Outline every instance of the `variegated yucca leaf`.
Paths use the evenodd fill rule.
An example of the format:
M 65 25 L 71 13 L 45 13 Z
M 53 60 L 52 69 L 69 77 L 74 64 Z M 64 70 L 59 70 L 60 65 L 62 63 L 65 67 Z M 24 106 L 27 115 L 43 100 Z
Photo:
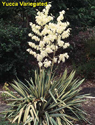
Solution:
M 26 79 L 27 84 L 24 83 L 18 79 L 11 84 L 14 89 L 17 93 L 17 95 L 13 95 L 8 92 L 5 92 L 11 97 L 10 99 L 10 103 L 9 105 L 11 106 L 9 111 L 6 111 L 6 116 L 7 118 L 12 120 L 13 124 L 14 122 L 18 122 L 18 124 L 22 123 L 25 125 L 73 125 L 73 121 L 87 121 L 85 117 L 86 113 L 81 109 L 81 104 L 86 96 L 87 95 L 80 95 L 80 91 L 79 87 L 82 83 L 85 80 L 82 80 L 74 79 L 75 71 L 72 71 L 68 77 L 67 72 L 67 70 L 64 71 L 63 75 L 58 78 L 55 79 L 54 75 L 50 75 L 50 71 L 41 70 L 40 75 L 36 70 L 35 73 L 35 80 L 34 80 L 31 78 L 28 82 Z

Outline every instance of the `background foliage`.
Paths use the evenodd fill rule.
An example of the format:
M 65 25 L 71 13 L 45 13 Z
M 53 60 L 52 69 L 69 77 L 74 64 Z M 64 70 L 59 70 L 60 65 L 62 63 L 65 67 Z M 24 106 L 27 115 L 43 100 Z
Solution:
M 35 7 L 37 8 L 29 7 L 3 7 L 1 1 L 0 3 L 0 61 L 0 82 L 4 82 L 5 80 L 9 81 L 9 79 L 12 80 L 16 75 L 22 77 L 29 77 L 31 73 L 31 70 L 30 70 L 34 60 L 34 58 L 29 55 L 26 51 L 27 46 L 27 41 L 29 41 L 28 34 L 30 29 L 29 24 L 30 21 L 34 22 L 34 16 L 36 13 L 36 9 L 40 9 L 39 10 L 43 9 L 43 7 Z M 80 28 L 79 27 L 85 28 L 89 26 L 92 27 L 95 25 L 95 1 L 91 0 L 67 0 L 63 1 L 65 0 L 40 0 L 40 2 L 52 2 L 52 7 L 50 11 L 54 16 L 55 14 L 55 19 L 57 16 L 59 11 L 64 10 L 66 11 L 65 17 L 65 21 L 66 20 L 70 22 L 70 27 L 72 28 L 71 37 L 72 37 L 78 34 Z M 81 46 L 83 43 L 85 47 L 86 47 L 90 45 L 90 40 L 87 42 L 85 42 L 81 40 L 79 40 L 79 43 L 74 40 L 73 45 L 75 46 L 71 46 L 73 50 L 72 53 L 72 58 L 74 58 L 79 55 L 76 55 L 74 54 L 81 50 L 73 47 L 78 46 L 79 46 L 81 41 Z M 94 48 L 92 48 L 89 50 L 87 49 L 85 49 L 85 53 L 92 53 L 90 50 L 92 50 Z M 36 0 L 25 0 L 25 2 L 36 2 Z M 2 1 L 10 2 L 10 0 L 4 0 Z M 14 0 L 14 2 L 19 2 L 19 0 Z M 89 54 L 91 57 L 89 58 L 93 58 L 92 57 L 93 54 Z M 84 65 L 85 65 L 84 61 L 80 59 Z M 90 60 L 93 62 L 93 59 Z M 74 63 L 75 65 L 75 61 L 74 59 Z M 93 63 L 89 64 L 92 65 L 92 64 Z M 91 71 L 91 70 L 92 69 L 88 70 Z M 83 66 L 86 67 L 88 66 Z
M 0 25 L 1 25 L 0 40 L 0 61 L 1 59 L 0 64 L 0 78 L 1 82 L 5 80 L 10 80 L 16 76 L 23 77 L 27 78 L 27 77 L 31 71 L 30 69 L 33 69 L 31 61 L 35 59 L 34 58 L 30 58 L 30 56 L 26 51 L 26 50 L 28 46 L 27 44 L 28 36 L 27 34 L 28 30 L 29 29 L 25 28 L 16 27 L 10 24 L 6 25 L 3 28 L 4 22 L 1 22 Z M 23 75 L 22 73 L 23 71 Z
M 84 77 L 88 78 L 92 79 L 90 78 L 95 78 L 95 48 L 94 50 L 95 46 L 95 29 L 93 28 L 89 29 L 85 30 L 87 31 L 82 31 L 78 33 L 79 34 L 75 36 L 70 40 L 72 41 L 69 41 L 71 44 L 72 49 L 71 50 L 70 55 L 73 66 L 73 68 L 75 68 L 76 69 L 78 74 Z

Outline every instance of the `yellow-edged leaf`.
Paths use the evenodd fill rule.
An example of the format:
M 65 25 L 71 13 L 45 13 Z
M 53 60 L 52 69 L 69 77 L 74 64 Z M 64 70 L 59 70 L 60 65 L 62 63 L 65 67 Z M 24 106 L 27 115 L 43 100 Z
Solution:
M 21 108 L 19 115 L 18 121 L 18 125 L 19 124 L 22 117 L 22 115 L 24 111 L 23 112 L 24 108 L 25 107 Z
M 30 105 L 34 113 L 37 120 L 39 120 L 39 119 L 35 110 L 33 106 L 34 105 Z
M 16 121 L 19 117 L 19 115 L 18 115 L 13 119 L 12 123 L 16 122 Z
M 28 104 L 25 110 L 23 121 L 24 123 L 26 121 L 29 113 L 30 108 L 30 104 Z

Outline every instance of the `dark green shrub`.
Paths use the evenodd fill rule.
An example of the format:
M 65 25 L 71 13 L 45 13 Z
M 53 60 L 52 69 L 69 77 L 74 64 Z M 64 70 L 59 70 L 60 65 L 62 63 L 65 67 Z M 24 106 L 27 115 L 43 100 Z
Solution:
M 21 77 L 26 77 L 29 75 L 29 71 L 30 73 L 32 69 L 32 61 L 35 59 L 27 53 L 26 50 L 28 46 L 27 43 L 28 39 L 28 35 L 27 35 L 29 31 L 28 30 L 27 28 L 23 28 L 17 27 L 10 25 L 1 24 L 0 35 L 0 80 L 1 80 L 0 82 L 2 82 L 13 79 L 15 75 L 16 76 Z M 22 73 L 23 71 L 23 75 Z
M 77 72 L 79 75 L 80 73 L 82 77 L 85 77 L 91 79 L 91 78 L 95 78 L 95 60 L 90 60 L 89 62 L 82 64 L 84 65 L 79 65 L 79 67 L 77 68 Z
M 71 25 L 71 28 L 72 26 L 74 30 L 75 27 L 81 27 L 85 26 L 84 27 L 89 25 L 90 26 L 94 26 L 95 24 L 95 20 L 94 22 L 95 18 L 95 1 L 91 0 L 81 0 L 83 1 L 79 0 L 74 1 L 76 0 L 64 0 L 66 1 L 62 0 L 52 0 L 52 3 L 53 7 L 52 5 L 52 10 L 51 10 L 54 15 L 57 16 L 58 12 L 64 9 L 66 12 L 66 14 L 65 19 L 69 21 Z M 50 1 L 51 1 L 51 0 L 47 0 Z

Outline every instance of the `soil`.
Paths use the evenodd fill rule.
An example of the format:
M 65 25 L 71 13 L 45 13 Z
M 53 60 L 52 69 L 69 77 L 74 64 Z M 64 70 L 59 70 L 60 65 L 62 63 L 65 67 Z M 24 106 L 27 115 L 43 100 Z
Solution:
M 94 80 L 92 81 L 85 81 L 83 85 L 80 87 L 82 88 L 81 93 L 87 94 L 90 93 L 91 97 L 92 98 L 86 98 L 84 103 L 82 105 L 83 110 L 87 113 L 87 117 L 88 119 L 92 124 L 93 125 L 95 125 L 95 81 Z M 6 100 L 5 102 L 4 97 L 3 99 L 0 92 L 0 112 L 3 111 L 9 107 L 6 105 Z M 83 124 L 82 125 L 90 125 L 91 124 L 85 123 L 81 123 Z M 2 87 L 4 86 L 1 86 L 0 91 L 2 91 Z M 75 124 L 76 125 L 81 125 L 82 124 L 80 124 L 79 123 Z M 14 90 L 12 88 L 9 89 Z
M 87 100 L 83 103 L 85 104 L 82 104 L 83 111 L 84 110 L 87 114 L 87 116 L 90 123 L 91 121 L 92 125 L 95 125 L 95 80 L 89 81 L 88 80 L 86 81 L 85 82 L 81 87 L 82 87 L 82 91 L 81 92 L 85 94 L 88 94 L 89 93 L 91 97 L 86 99 Z M 90 124 L 85 124 L 88 125 Z

